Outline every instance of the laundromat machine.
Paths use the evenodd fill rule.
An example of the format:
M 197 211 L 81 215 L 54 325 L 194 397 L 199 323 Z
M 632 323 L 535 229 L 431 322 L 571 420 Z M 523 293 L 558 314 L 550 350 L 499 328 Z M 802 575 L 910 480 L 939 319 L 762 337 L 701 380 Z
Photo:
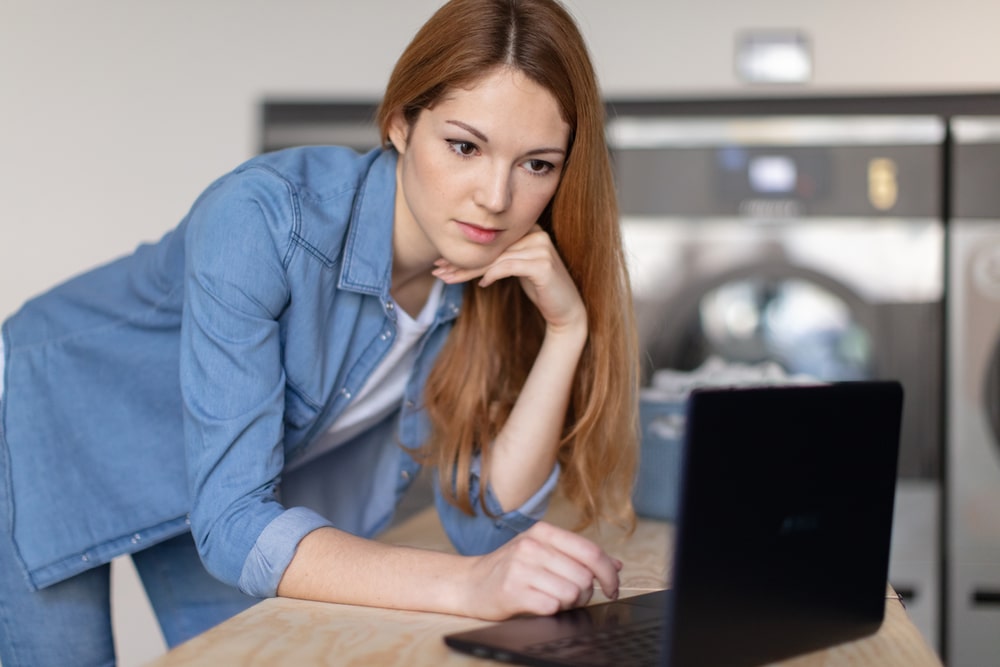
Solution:
M 957 117 L 952 119 L 952 213 L 949 228 L 949 261 L 947 487 L 947 664 L 951 667 L 975 667 L 1000 664 L 1000 116 L 992 117 Z
M 905 394 L 890 580 L 904 597 L 912 619 L 932 645 L 938 646 L 941 585 L 940 520 L 942 427 L 944 246 L 942 167 L 945 121 L 935 116 L 848 116 L 662 117 L 619 114 L 609 122 L 626 249 L 630 262 L 646 379 L 664 369 L 695 372 L 705 364 L 776 364 L 790 375 L 827 381 L 888 378 L 901 380 Z

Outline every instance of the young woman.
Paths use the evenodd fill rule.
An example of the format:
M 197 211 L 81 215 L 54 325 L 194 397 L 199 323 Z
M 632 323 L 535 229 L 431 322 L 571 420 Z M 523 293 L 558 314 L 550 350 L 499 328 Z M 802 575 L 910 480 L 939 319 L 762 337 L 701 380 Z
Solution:
M 113 662 L 108 596 L 109 560 L 131 553 L 169 644 L 173 646 L 267 595 L 502 618 L 524 612 L 545 614 L 588 602 L 596 582 L 607 596 L 616 596 L 620 564 L 588 539 L 539 521 L 556 486 L 580 509 L 584 525 L 601 518 L 628 524 L 635 457 L 636 348 L 599 92 L 584 43 L 571 18 L 555 0 L 451 0 L 419 31 L 392 73 L 378 117 L 385 146 L 362 156 L 333 146 L 292 149 L 254 158 L 209 186 L 177 228 L 158 241 L 33 299 L 3 324 L 4 385 L 0 400 L 0 660 L 4 666 Z M 435 505 L 460 556 L 391 546 L 369 540 L 390 522 L 395 505 L 424 462 L 436 466 Z

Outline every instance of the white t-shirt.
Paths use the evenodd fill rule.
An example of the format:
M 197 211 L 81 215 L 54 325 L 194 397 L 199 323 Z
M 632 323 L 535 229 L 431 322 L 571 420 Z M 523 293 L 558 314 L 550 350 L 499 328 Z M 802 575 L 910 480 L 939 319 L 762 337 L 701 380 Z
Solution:
M 286 464 L 285 470 L 292 470 L 349 441 L 354 437 L 380 421 L 398 407 L 404 395 L 406 385 L 417 357 L 417 345 L 433 322 L 442 296 L 444 283 L 436 281 L 424 306 L 415 319 L 410 316 L 397 304 L 397 336 L 388 353 L 347 407 L 330 428 L 308 447 L 304 453 Z

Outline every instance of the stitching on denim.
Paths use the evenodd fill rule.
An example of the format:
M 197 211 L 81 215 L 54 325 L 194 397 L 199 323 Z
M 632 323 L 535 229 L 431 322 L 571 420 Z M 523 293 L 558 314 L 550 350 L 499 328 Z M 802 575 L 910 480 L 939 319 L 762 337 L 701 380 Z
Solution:
M 291 240 L 294 245 L 301 247 L 307 252 L 312 255 L 317 259 L 328 269 L 332 269 L 336 267 L 338 263 L 336 260 L 331 259 L 318 249 L 307 241 L 297 232 L 292 232 L 291 236 Z M 291 251 L 287 255 L 291 257 Z

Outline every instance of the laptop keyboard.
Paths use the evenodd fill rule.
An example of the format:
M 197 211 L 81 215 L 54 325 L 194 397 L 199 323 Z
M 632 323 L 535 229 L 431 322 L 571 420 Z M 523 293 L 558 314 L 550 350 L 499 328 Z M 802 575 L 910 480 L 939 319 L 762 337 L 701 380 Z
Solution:
M 612 629 L 597 631 L 591 635 L 570 637 L 537 644 L 524 649 L 525 653 L 539 658 L 583 666 L 614 665 L 618 667 L 640 667 L 657 665 L 662 655 L 665 638 L 665 631 L 662 622 L 655 621 L 648 624 L 632 625 L 618 629 Z

